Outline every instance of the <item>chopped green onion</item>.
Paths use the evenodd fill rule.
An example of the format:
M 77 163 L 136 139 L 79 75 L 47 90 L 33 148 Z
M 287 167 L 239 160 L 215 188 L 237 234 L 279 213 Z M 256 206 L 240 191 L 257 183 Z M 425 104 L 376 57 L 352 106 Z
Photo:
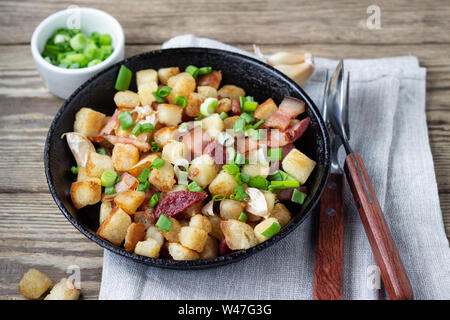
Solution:
M 253 96 L 249 96 L 245 97 L 245 102 L 254 102 L 254 100 Z
M 150 168 L 158 169 L 162 168 L 165 164 L 165 160 L 164 160 L 161 158 L 158 158 L 154 159 L 150 165 Z
M 238 218 L 238 220 L 245 223 L 247 220 L 247 215 L 243 212 L 241 212 Z
M 276 234 L 277 233 L 278 233 L 281 228 L 280 224 L 276 222 L 273 222 L 271 226 L 269 227 L 264 231 L 261 234 L 268 238 L 270 238 Z
M 189 124 L 186 122 L 181 123 L 178 127 L 178 131 L 182 133 L 187 132 L 188 130 Z
M 97 148 L 96 151 L 98 154 L 105 155 L 107 154 L 105 148 L 101 147 L 99 148 Z
M 218 202 L 216 201 L 221 201 L 227 198 L 227 195 L 223 194 L 216 194 L 218 195 L 214 195 L 212 198 L 212 200 Z
M 235 181 L 240 185 L 242 185 L 244 183 L 248 183 L 250 180 L 251 179 L 249 175 L 241 172 L 242 173 L 238 173 L 235 177 Z
M 204 100 L 204 101 L 200 106 L 200 112 L 202 115 L 207 117 L 208 116 L 212 115 L 215 111 L 218 105 L 218 100 L 215 98 L 208 98 Z
M 242 109 L 244 105 L 246 100 L 245 101 L 245 97 L 241 96 L 239 97 L 240 105 L 241 109 Z
M 194 118 L 194 120 L 200 120 L 204 118 L 204 116 L 202 115 L 199 116 Z
M 233 192 L 234 190 L 234 199 L 240 201 L 242 201 L 248 198 L 249 198 L 249 196 L 245 191 L 243 186 L 241 185 L 234 187 Z
M 227 165 L 223 165 L 223 169 L 225 169 L 228 173 L 228 174 L 232 175 L 236 175 L 240 170 L 239 166 L 235 164 L 225 164 Z
M 247 123 L 249 124 L 253 122 L 255 121 L 253 120 L 255 120 L 253 116 L 248 113 L 245 113 L 245 112 L 240 115 L 240 118 L 244 120 L 246 124 Z
M 297 189 L 294 189 L 291 199 L 291 201 L 299 204 L 303 204 L 307 196 L 306 194 L 302 192 Z
M 245 125 L 245 120 L 241 118 L 235 121 L 233 125 L 233 130 L 235 133 L 242 132 L 244 131 Z
M 150 150 L 153 152 L 158 152 L 160 151 L 160 147 L 159 143 L 152 141 L 151 143 L 150 141 L 150 146 L 151 146 Z
M 165 232 L 171 231 L 170 230 L 171 228 L 173 223 L 166 215 L 162 214 L 161 214 L 158 220 L 155 225 L 157 228 Z
M 143 182 L 147 181 L 149 175 L 151 171 L 147 167 L 143 167 L 138 177 L 137 178 L 138 181 L 142 183 L 145 183 Z
M 72 166 L 70 170 L 71 170 L 71 172 L 75 175 L 77 175 L 79 170 L 80 166 Z
M 226 120 L 224 119 L 228 118 L 228 114 L 225 112 L 221 112 L 219 116 L 222 120 Z
M 282 158 L 282 148 L 270 148 L 268 151 L 268 157 L 269 161 L 276 162 L 276 161 L 280 161 Z
M 99 59 L 95 59 L 91 61 L 90 61 L 87 66 L 90 67 L 98 64 L 102 62 L 103 61 Z
M 194 181 L 192 182 L 188 185 L 188 189 L 189 191 L 198 192 L 205 192 L 198 184 L 198 183 Z
M 159 201 L 161 194 L 159 193 L 155 193 L 155 195 L 154 193 L 149 201 L 149 205 L 152 209 L 153 208 L 156 206 Z
M 101 36 L 100 34 L 99 40 L 99 44 L 102 45 L 110 45 L 112 40 L 110 35 L 108 34 L 102 34 Z
M 186 67 L 185 72 L 186 72 L 192 75 L 192 76 L 196 81 L 199 73 L 199 68 L 195 67 L 197 66 L 190 65 Z
M 144 123 L 140 124 L 140 131 L 142 132 L 146 132 L 153 131 L 155 129 L 152 123 Z
M 256 176 L 251 178 L 249 182 L 249 186 L 255 188 L 263 190 L 267 190 L 269 186 L 269 181 L 263 177 L 259 175 Z
M 150 187 L 150 183 L 149 181 L 145 181 L 144 183 L 139 184 L 137 188 L 135 189 L 138 191 L 148 191 L 148 190 Z
M 212 67 L 208 66 L 207 67 L 203 67 L 199 69 L 198 74 L 198 75 L 202 75 L 211 73 L 212 71 Z
M 129 111 L 126 111 L 118 115 L 118 119 L 122 128 L 122 129 L 127 130 L 133 127 L 134 126 L 134 122 L 132 117 Z
M 131 133 L 133 134 L 131 135 L 137 136 L 141 131 L 141 125 L 139 124 L 137 124 L 133 129 Z
M 254 112 L 258 106 L 258 103 L 253 101 L 246 101 L 243 106 L 242 111 L 247 112 Z
M 116 182 L 115 181 L 116 184 L 121 181 L 121 176 L 117 175 Z
M 285 172 L 281 170 L 277 170 L 276 172 L 271 175 L 267 176 L 270 181 L 297 181 L 296 179 Z
M 70 39 L 70 46 L 75 50 L 79 50 L 84 49 L 87 43 L 87 39 L 85 35 L 83 33 L 79 33 Z
M 132 77 L 132 73 L 130 69 L 123 65 L 121 65 L 117 78 L 115 85 L 115 89 L 121 91 L 128 90 Z
M 170 93 L 172 89 L 168 86 L 164 86 L 160 88 L 159 87 L 157 91 L 156 91 L 158 96 L 163 98 L 167 97 Z
M 157 94 L 156 90 L 155 92 L 152 92 L 152 94 L 157 102 L 162 103 L 166 102 L 165 101 L 165 98 L 163 98 L 158 95 Z
M 111 170 L 107 170 L 103 172 L 101 176 L 101 185 L 105 187 L 111 187 L 115 185 L 117 177 L 118 176 L 116 172 Z
M 266 121 L 263 119 L 257 122 L 257 123 L 253 125 L 253 129 L 257 129 L 260 125 L 264 123 Z
M 115 187 L 113 186 L 109 187 L 105 187 L 104 193 L 107 195 L 111 195 L 116 193 Z
M 269 188 L 270 191 L 276 190 L 280 190 L 284 189 L 293 188 L 299 187 L 299 182 L 297 181 L 271 181 Z
M 188 99 L 185 96 L 179 95 L 175 100 L 174 104 L 180 106 L 184 108 L 186 107 L 188 103 Z

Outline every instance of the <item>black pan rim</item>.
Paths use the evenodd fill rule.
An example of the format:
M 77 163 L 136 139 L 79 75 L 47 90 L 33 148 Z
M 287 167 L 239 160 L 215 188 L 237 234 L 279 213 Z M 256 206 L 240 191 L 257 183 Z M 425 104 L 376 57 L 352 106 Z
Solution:
M 222 266 L 231 263 L 237 262 L 254 254 L 274 244 L 284 238 L 306 220 L 312 213 L 319 200 L 324 188 L 329 174 L 330 166 L 330 149 L 328 132 L 318 109 L 314 103 L 304 91 L 292 80 L 276 69 L 256 59 L 234 52 L 210 48 L 188 47 L 183 48 L 161 49 L 142 53 L 123 60 L 114 64 L 92 77 L 75 90 L 72 94 L 63 104 L 56 114 L 52 122 L 47 135 L 44 151 L 44 163 L 46 178 L 50 192 L 55 202 L 60 210 L 70 223 L 89 239 L 104 248 L 114 253 L 128 258 L 140 263 L 156 267 L 181 270 L 195 270 Z M 220 55 L 227 55 L 235 57 L 257 65 L 261 68 L 267 69 L 296 89 L 311 109 L 319 124 L 320 130 L 324 140 L 324 173 L 320 182 L 317 192 L 309 203 L 302 218 L 294 223 L 291 223 L 285 227 L 277 234 L 271 238 L 251 248 L 234 252 L 230 254 L 212 259 L 185 261 L 180 261 L 165 259 L 158 259 L 142 256 L 129 252 L 122 248 L 115 246 L 109 242 L 102 239 L 88 230 L 75 219 L 68 211 L 57 194 L 53 184 L 49 165 L 50 153 L 50 143 L 55 129 L 61 116 L 67 109 L 72 99 L 82 90 L 97 78 L 111 69 L 130 61 L 154 55 L 167 54 L 172 52 L 206 53 Z

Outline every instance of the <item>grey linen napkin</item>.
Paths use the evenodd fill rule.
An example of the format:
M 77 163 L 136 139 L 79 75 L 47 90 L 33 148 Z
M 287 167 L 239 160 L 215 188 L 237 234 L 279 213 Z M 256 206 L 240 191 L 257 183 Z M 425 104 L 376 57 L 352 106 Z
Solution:
M 362 155 L 386 218 L 412 284 L 416 299 L 450 299 L 450 249 L 444 230 L 427 130 L 425 112 L 425 87 L 426 69 L 419 67 L 416 57 L 404 57 L 367 60 L 345 60 L 345 67 L 351 74 L 349 106 L 350 110 L 351 146 Z M 103 274 L 99 299 L 312 299 L 315 223 L 314 218 L 309 218 L 286 238 L 273 246 L 238 263 L 213 269 L 197 271 L 177 271 L 160 269 L 139 264 L 107 251 L 104 252 Z M 383 289 L 377 289 L 375 278 L 376 270 L 373 256 L 347 184 L 344 185 L 345 222 L 344 299 L 381 299 L 385 297 Z M 336 61 L 316 58 L 316 74 L 302 87 L 318 106 L 322 104 L 327 69 L 330 75 L 336 66 Z M 193 46 L 219 48 L 249 55 L 249 53 L 213 40 L 184 35 L 169 39 L 162 48 Z

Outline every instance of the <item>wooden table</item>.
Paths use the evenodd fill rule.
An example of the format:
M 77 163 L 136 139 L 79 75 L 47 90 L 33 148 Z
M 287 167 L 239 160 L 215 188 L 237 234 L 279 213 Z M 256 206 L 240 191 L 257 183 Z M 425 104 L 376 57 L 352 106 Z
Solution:
M 123 26 L 126 34 L 126 57 L 159 48 L 162 42 L 175 35 L 189 33 L 217 39 L 247 50 L 256 42 L 266 54 L 281 50 L 302 52 L 307 50 L 317 56 L 333 58 L 368 58 L 411 54 L 418 57 L 421 65 L 427 68 L 427 119 L 446 233 L 450 237 L 450 114 L 449 110 L 450 92 L 450 25 L 447 20 L 450 15 L 450 2 L 446 0 L 428 1 L 399 0 L 395 1 L 300 1 L 290 0 L 276 1 L 238 0 L 226 1 L 200 0 L 180 1 L 176 0 L 124 1 L 101 0 L 95 2 L 77 1 L 76 5 L 100 8 L 115 16 Z M 29 44 L 32 32 L 40 21 L 56 11 L 66 8 L 76 1 L 38 1 L 0 1 L 0 97 L 0 295 L 0 299 L 22 299 L 17 290 L 17 285 L 24 272 L 31 267 L 36 267 L 50 276 L 55 283 L 66 275 L 67 267 L 75 264 L 81 267 L 82 295 L 85 299 L 97 299 L 100 284 L 103 250 L 80 234 L 60 213 L 49 194 L 43 167 L 43 148 L 49 125 L 63 101 L 50 94 L 44 86 L 32 60 Z M 367 7 L 376 3 L 381 9 L 381 30 L 369 30 L 366 25 Z

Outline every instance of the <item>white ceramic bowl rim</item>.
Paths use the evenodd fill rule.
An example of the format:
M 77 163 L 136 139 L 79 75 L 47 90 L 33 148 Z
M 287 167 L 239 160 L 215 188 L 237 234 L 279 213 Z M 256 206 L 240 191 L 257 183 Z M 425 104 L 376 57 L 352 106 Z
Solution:
M 33 33 L 31 41 L 31 49 L 33 57 L 50 70 L 63 74 L 77 74 L 79 75 L 100 72 L 108 61 L 113 60 L 119 54 L 124 43 L 124 35 L 123 30 L 119 22 L 112 16 L 104 11 L 92 8 L 83 7 L 79 7 L 80 13 L 84 11 L 106 16 L 119 31 L 117 35 L 116 47 L 113 50 L 112 54 L 106 59 L 100 63 L 93 66 L 77 69 L 67 69 L 56 66 L 50 63 L 44 59 L 38 49 L 38 36 L 49 23 L 63 15 L 67 15 L 70 9 L 61 10 L 45 18 L 37 27 Z

